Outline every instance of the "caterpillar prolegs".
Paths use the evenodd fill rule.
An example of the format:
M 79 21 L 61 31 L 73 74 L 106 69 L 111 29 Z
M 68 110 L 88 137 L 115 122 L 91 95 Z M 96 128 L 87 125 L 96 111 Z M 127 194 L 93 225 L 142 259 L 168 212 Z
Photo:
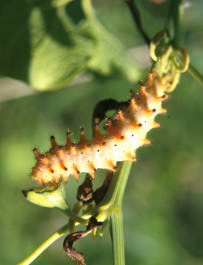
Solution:
M 170 87 L 169 76 L 159 77 L 154 67 L 145 83 L 140 85 L 140 93 L 132 93 L 130 100 L 124 104 L 107 122 L 106 134 L 101 134 L 99 130 L 99 124 L 95 122 L 94 133 L 94 138 L 91 140 L 85 140 L 84 129 L 81 129 L 79 142 L 75 144 L 71 142 L 70 134 L 68 131 L 65 145 L 58 145 L 52 135 L 51 140 L 51 149 L 43 154 L 40 154 L 36 148 L 33 151 L 37 160 L 35 165 L 32 169 L 32 175 L 35 180 L 42 184 L 50 182 L 58 182 L 62 179 L 67 182 L 69 175 L 73 175 L 77 179 L 80 172 L 84 172 L 89 174 L 93 179 L 96 170 L 100 168 L 115 171 L 117 161 L 136 160 L 135 155 L 136 149 L 145 144 L 150 144 L 150 142 L 146 137 L 148 132 L 152 129 L 161 126 L 155 122 L 155 118 L 158 114 L 165 113 L 167 110 L 162 108 L 162 102 L 168 97 L 164 92 Z

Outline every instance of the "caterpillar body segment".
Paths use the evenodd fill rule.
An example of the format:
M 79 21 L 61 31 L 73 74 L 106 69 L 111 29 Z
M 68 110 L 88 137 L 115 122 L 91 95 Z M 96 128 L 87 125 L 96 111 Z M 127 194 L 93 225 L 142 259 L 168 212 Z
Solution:
M 35 180 L 42 184 L 50 182 L 59 182 L 62 178 L 65 182 L 71 174 L 77 179 L 78 179 L 80 173 L 83 172 L 87 173 L 93 178 L 94 178 L 96 170 L 100 168 L 115 171 L 117 161 L 135 160 L 135 153 L 137 148 L 146 144 L 150 144 L 150 141 L 146 138 L 148 133 L 151 129 L 161 126 L 155 122 L 155 117 L 159 114 L 167 112 L 162 107 L 162 103 L 168 96 L 164 93 L 170 86 L 167 76 L 161 77 L 157 75 L 156 69 L 153 69 L 152 73 L 150 73 L 148 79 L 145 84 L 141 84 L 141 88 L 139 93 L 132 92 L 132 96 L 128 103 L 113 116 L 109 120 L 107 124 L 107 130 L 105 135 L 100 133 L 98 123 L 95 123 L 94 133 L 94 137 L 91 141 L 85 139 L 84 129 L 82 128 L 80 132 L 80 141 L 75 144 L 71 142 L 70 132 L 67 132 L 67 137 L 66 144 L 62 146 L 57 144 L 53 135 L 51 138 L 51 149 L 43 154 L 40 154 L 35 148 L 33 151 L 37 161 L 35 165 L 32 169 L 32 175 Z

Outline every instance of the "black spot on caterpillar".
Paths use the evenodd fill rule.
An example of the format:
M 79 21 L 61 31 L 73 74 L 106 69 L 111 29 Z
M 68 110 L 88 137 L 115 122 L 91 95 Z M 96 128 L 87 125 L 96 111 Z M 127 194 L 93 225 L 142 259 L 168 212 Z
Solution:
M 167 112 L 162 107 L 162 103 L 167 97 L 165 90 L 170 87 L 169 76 L 159 77 L 155 68 L 149 74 L 148 79 L 144 84 L 140 84 L 140 93 L 131 92 L 132 96 L 128 102 L 122 102 L 121 107 L 107 122 L 106 130 L 106 134 L 101 134 L 99 130 L 99 123 L 95 121 L 94 128 L 94 137 L 91 141 L 85 139 L 84 129 L 81 129 L 79 142 L 75 144 L 71 142 L 70 132 L 67 132 L 66 140 L 66 144 L 62 146 L 57 144 L 54 137 L 51 135 L 51 149 L 43 154 L 40 154 L 37 149 L 33 150 L 37 161 L 35 165 L 32 169 L 32 175 L 35 180 L 43 184 L 50 182 L 58 182 L 62 179 L 67 182 L 69 175 L 74 175 L 77 180 L 81 172 L 87 172 L 93 179 L 96 170 L 99 168 L 115 171 L 117 161 L 135 160 L 135 153 L 136 149 L 145 144 L 150 144 L 146 137 L 148 132 L 152 129 L 161 126 L 155 122 L 155 117 L 159 114 Z M 112 100 L 114 108 L 117 102 Z

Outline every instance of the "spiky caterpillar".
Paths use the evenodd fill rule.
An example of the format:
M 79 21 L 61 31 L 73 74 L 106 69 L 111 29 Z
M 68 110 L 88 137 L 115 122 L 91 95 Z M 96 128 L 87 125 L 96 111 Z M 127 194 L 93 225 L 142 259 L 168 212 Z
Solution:
M 162 107 L 162 103 L 167 97 L 165 90 L 169 88 L 168 76 L 163 77 L 159 77 L 155 68 L 153 70 L 149 75 L 145 84 L 140 85 L 141 88 L 139 93 L 132 93 L 132 96 L 127 104 L 123 107 L 112 117 L 108 121 L 106 134 L 100 134 L 98 122 L 95 125 L 94 132 L 94 138 L 86 141 L 83 128 L 80 132 L 80 141 L 76 144 L 71 142 L 70 134 L 68 131 L 66 144 L 63 146 L 57 144 L 53 136 L 51 138 L 51 144 L 52 148 L 44 154 L 40 154 L 36 148 L 33 151 L 37 160 L 36 164 L 32 169 L 32 175 L 35 180 L 42 184 L 50 182 L 58 182 L 62 179 L 67 182 L 69 175 L 74 175 L 77 180 L 80 172 L 84 172 L 90 174 L 94 178 L 95 171 L 100 168 L 115 171 L 117 161 L 135 160 L 135 152 L 138 147 L 151 143 L 146 137 L 148 132 L 153 128 L 160 126 L 155 120 L 156 115 L 167 112 Z

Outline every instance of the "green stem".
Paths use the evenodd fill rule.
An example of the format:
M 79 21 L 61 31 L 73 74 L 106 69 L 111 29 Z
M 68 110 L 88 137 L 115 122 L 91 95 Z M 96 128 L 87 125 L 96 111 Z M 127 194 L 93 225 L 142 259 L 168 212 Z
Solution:
M 66 224 L 55 232 L 50 236 L 40 245 L 24 260 L 17 265 L 26 265 L 30 264 L 45 250 L 54 242 L 62 236 L 69 231 L 69 226 L 70 225 Z
M 74 220 L 74 222 L 77 222 L 81 224 L 87 225 L 87 220 L 77 216 L 75 213 L 76 212 L 74 212 L 69 209 L 61 210 L 60 208 L 59 210 L 65 214 L 65 215 L 69 217 L 70 220 Z
M 102 208 L 102 206 L 106 208 L 108 208 L 113 205 L 115 206 L 122 207 L 122 202 L 125 189 L 129 174 L 131 169 L 132 163 L 132 161 L 127 161 L 123 162 L 119 162 L 117 166 L 118 168 L 118 170 L 116 174 L 114 175 L 110 185 L 108 189 L 107 193 L 104 198 L 100 203 L 98 206 Z
M 203 86 L 203 75 L 190 63 L 187 71 L 188 71 L 189 74 L 202 86 Z
M 95 18 L 95 14 L 94 9 L 93 9 L 91 0 L 82 0 L 82 4 L 83 10 L 85 14 L 88 19 Z
M 112 238 L 113 254 L 114 261 L 114 265 L 125 265 L 124 239 L 123 230 L 123 221 L 122 204 L 124 193 L 131 168 L 132 164 L 132 161 L 126 161 L 119 164 L 120 168 L 118 172 L 118 174 L 116 174 L 117 181 L 114 190 L 112 194 L 111 203 L 114 203 L 113 204 L 112 208 L 111 206 L 108 212 L 110 217 L 110 226 Z
M 130 160 L 125 162 L 119 163 L 119 168 L 118 173 L 114 176 L 107 193 L 104 199 L 94 210 L 89 212 L 88 214 L 84 214 L 81 218 L 74 215 L 73 212 L 71 216 L 75 222 L 76 227 L 81 223 L 86 225 L 88 221 L 87 220 L 90 216 L 94 216 L 95 214 L 100 212 L 107 211 L 111 221 L 112 238 L 114 258 L 114 265 L 124 265 L 124 249 L 123 234 L 122 211 L 122 201 L 129 173 L 131 168 L 132 163 Z M 45 250 L 65 233 L 69 232 L 69 224 L 66 224 L 54 233 L 49 237 L 30 254 L 25 260 L 17 265 L 27 265 L 31 263 Z M 68 209 L 67 214 L 70 218 L 70 213 Z
M 122 209 L 118 207 L 114 206 L 113 206 L 109 209 L 110 221 L 110 229 L 111 233 L 112 245 L 113 251 L 114 265 L 125 265 L 125 259 L 124 244 L 123 225 L 123 216 Z
M 117 175 L 118 180 L 115 187 L 112 198 L 112 200 L 116 206 L 121 207 L 122 207 L 122 203 L 125 190 L 129 174 L 130 174 L 131 167 L 132 165 L 132 161 L 126 161 L 121 163 L 120 169 Z
M 113 253 L 114 265 L 125 265 L 124 243 L 123 228 L 123 224 L 122 203 L 125 189 L 132 164 L 132 161 L 127 161 L 123 162 L 118 163 L 118 170 L 116 174 L 114 175 L 107 193 L 104 199 L 101 203 L 101 208 L 106 207 L 108 208 L 108 216 L 110 220 L 110 228 L 112 241 Z
M 80 201 L 78 201 L 74 206 L 72 210 L 72 213 L 76 216 L 78 216 L 79 213 L 82 207 L 83 203 Z M 75 231 L 75 224 L 77 220 L 75 218 L 71 219 L 70 217 L 69 222 L 69 229 L 70 233 L 76 232 Z M 83 221 L 83 224 L 85 224 L 84 221 L 86 221 L 86 225 L 87 224 L 87 220 L 81 219 L 83 218 L 79 218 Z M 82 224 L 81 221 L 80 223 Z M 76 217 L 78 218 L 80 217 Z
M 116 174 L 113 177 L 107 192 L 104 198 L 98 205 L 96 208 L 81 217 L 85 220 L 88 216 L 95 216 L 97 219 L 97 221 L 104 221 L 107 217 L 110 221 L 110 228 L 112 239 L 113 253 L 114 265 L 125 265 L 124 245 L 123 226 L 123 222 L 122 205 L 123 197 L 131 167 L 132 165 L 132 161 L 127 161 L 123 162 L 119 162 L 117 165 L 118 169 Z
M 171 0 L 170 2 L 168 18 L 166 25 L 166 31 L 167 31 L 169 36 L 172 41 L 172 46 L 178 47 L 180 42 L 180 7 L 182 0 Z

